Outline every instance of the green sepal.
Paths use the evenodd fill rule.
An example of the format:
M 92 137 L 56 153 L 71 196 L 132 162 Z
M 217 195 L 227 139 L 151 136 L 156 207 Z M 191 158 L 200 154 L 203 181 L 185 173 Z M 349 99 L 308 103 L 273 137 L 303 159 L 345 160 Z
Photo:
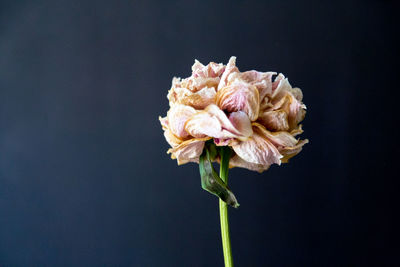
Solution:
M 218 151 L 214 143 L 207 142 L 205 146 L 202 154 L 199 160 L 199 167 L 201 178 L 201 184 L 203 189 L 215 195 L 228 204 L 236 208 L 240 206 L 236 199 L 234 195 L 229 189 L 225 182 L 222 180 L 213 167 L 212 162 L 218 154 Z M 228 160 L 229 163 L 229 157 Z

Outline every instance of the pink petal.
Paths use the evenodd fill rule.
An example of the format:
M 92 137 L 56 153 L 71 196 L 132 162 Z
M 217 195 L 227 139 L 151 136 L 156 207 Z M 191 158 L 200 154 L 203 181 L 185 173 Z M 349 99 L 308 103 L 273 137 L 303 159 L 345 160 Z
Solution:
M 222 63 L 218 64 L 213 62 L 210 62 L 206 67 L 197 60 L 195 60 L 195 62 L 193 66 L 192 67 L 192 77 L 197 78 L 197 77 L 208 78 L 212 78 L 221 76 L 225 68 L 225 67 Z
M 303 146 L 309 142 L 309 141 L 310 140 L 306 139 L 298 142 L 295 146 L 291 147 L 287 147 L 281 150 L 281 152 L 284 157 L 281 159 L 283 163 L 287 163 L 289 160 L 291 158 L 298 154 L 302 149 Z
M 222 126 L 219 120 L 215 117 L 204 111 L 203 111 L 194 115 L 186 122 L 185 126 L 185 130 L 192 136 L 198 138 L 202 138 L 207 136 L 219 138 L 223 138 Z
M 260 104 L 259 93 L 256 87 L 239 79 L 235 79 L 231 84 L 227 86 L 222 88 L 217 92 L 216 101 L 217 105 L 223 110 L 230 112 L 238 111 L 242 111 L 246 112 L 249 117 L 251 121 L 255 121 L 258 117 Z
M 164 132 L 164 136 L 166 140 L 171 147 L 175 147 L 182 143 L 183 141 L 183 140 L 174 135 L 169 129 L 166 129 Z
M 269 167 L 269 165 L 265 165 L 252 163 L 248 162 L 241 158 L 237 155 L 236 155 L 231 158 L 229 163 L 230 167 L 231 168 L 236 167 L 245 168 L 254 171 L 260 172 L 260 173 L 268 169 Z
M 253 136 L 246 141 L 241 141 L 238 145 L 232 146 L 233 149 L 238 156 L 245 161 L 250 163 L 259 164 L 267 167 L 274 163 L 280 164 L 280 159 L 282 156 L 274 145 L 269 141 L 256 132 L 254 132 Z
M 190 106 L 196 109 L 203 109 L 209 105 L 215 102 L 215 100 L 216 92 L 214 87 L 205 87 L 194 93 L 191 91 L 185 88 L 184 88 L 179 87 L 174 89 L 175 94 L 174 95 L 174 103 L 177 103 L 185 105 Z
M 193 136 L 201 138 L 207 136 L 223 139 L 230 138 L 246 139 L 252 134 L 252 130 L 250 122 L 246 114 L 242 113 L 236 113 L 232 115 L 230 119 L 226 116 L 224 112 L 219 109 L 216 105 L 210 104 L 205 110 L 194 115 L 189 119 L 185 125 L 185 130 Z
M 246 137 L 251 136 L 253 132 L 250 120 L 246 113 L 241 111 L 236 111 L 238 112 L 233 112 L 229 114 L 229 119 L 233 126 L 237 131 L 241 133 L 241 135 Z
M 266 139 L 267 139 L 278 148 L 289 147 L 293 146 L 297 144 L 298 140 L 292 136 L 289 132 L 285 131 L 273 132 L 268 131 L 264 126 L 258 123 L 253 123 L 253 128 L 255 131 Z
M 289 128 L 288 120 L 288 116 L 286 112 L 282 110 L 278 110 L 276 111 L 270 110 L 272 111 L 265 111 L 259 116 L 258 121 L 262 123 L 268 130 L 275 131 L 287 131 Z
M 192 107 L 180 104 L 175 104 L 169 110 L 167 115 L 169 124 L 169 128 L 174 135 L 181 138 L 185 138 L 189 136 L 189 134 L 185 131 L 184 126 L 187 120 L 196 113 L 196 110 Z
M 272 93 L 272 76 L 278 74 L 275 72 L 260 72 L 254 70 L 248 71 L 240 73 L 240 78 L 248 83 L 255 85 L 259 92 L 260 100 L 261 100 L 267 95 L 271 95 Z
M 239 71 L 235 64 L 236 64 L 236 57 L 231 57 L 228 62 L 222 75 L 221 78 L 220 82 L 218 86 L 218 90 L 219 90 L 227 85 L 229 75 L 233 74 L 231 73 L 239 72 Z
M 181 165 L 190 162 L 198 162 L 200 156 L 203 150 L 205 142 L 205 141 L 210 138 L 207 138 L 203 139 L 190 139 L 181 143 L 181 144 L 175 147 L 168 150 L 168 153 L 172 153 L 171 158 L 173 159 L 177 159 L 178 165 Z

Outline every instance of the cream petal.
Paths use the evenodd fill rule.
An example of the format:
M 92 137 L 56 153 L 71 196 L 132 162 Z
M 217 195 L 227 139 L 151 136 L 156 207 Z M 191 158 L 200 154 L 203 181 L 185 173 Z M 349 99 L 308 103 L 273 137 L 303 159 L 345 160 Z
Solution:
M 224 132 L 230 132 L 235 136 L 227 136 L 227 138 L 232 137 L 237 138 L 241 140 L 246 140 L 253 133 L 252 129 L 247 125 L 250 123 L 248 117 L 244 116 L 246 114 L 240 113 L 236 113 L 231 116 L 233 117 L 229 119 L 221 109 L 217 105 L 211 104 L 204 110 L 209 114 L 217 118 L 220 122 Z M 234 125 L 235 123 L 238 128 Z
M 238 112 L 233 112 L 229 114 L 229 119 L 235 129 L 238 129 L 236 130 L 242 134 L 240 135 L 247 137 L 252 135 L 254 133 L 253 132 L 250 120 L 246 113 L 241 111 L 236 111 Z
M 302 126 L 301 124 L 299 125 L 289 133 L 293 136 L 296 136 L 301 134 L 305 131 L 302 130 Z
M 164 131 L 164 136 L 169 145 L 172 147 L 179 145 L 183 140 L 176 136 L 170 131 L 168 123 L 167 117 L 162 118 L 162 117 L 159 116 L 159 119 L 162 126 L 162 128 Z
M 268 130 L 275 131 L 287 131 L 289 128 L 288 120 L 288 116 L 286 112 L 282 110 L 278 110 L 276 111 L 265 111 L 259 116 L 258 121 L 262 123 Z
M 207 107 L 204 111 L 199 112 L 191 117 L 185 124 L 185 130 L 191 135 L 195 137 L 203 137 L 208 136 L 216 138 L 224 139 L 229 138 L 236 138 L 244 140 L 248 138 L 252 134 L 252 130 L 250 122 L 246 114 L 242 113 L 233 113 L 229 119 L 224 112 L 220 110 L 217 106 L 212 104 Z
M 236 57 L 231 57 L 228 62 L 222 75 L 221 78 L 220 82 L 218 86 L 218 90 L 219 90 L 227 85 L 228 79 L 231 74 L 237 72 L 239 72 L 238 68 L 236 66 Z
M 271 95 L 272 93 L 272 76 L 278 74 L 275 72 L 260 72 L 253 70 L 249 71 L 248 71 L 241 73 L 240 74 L 240 78 L 245 81 L 253 85 L 257 88 L 259 92 L 260 100 L 265 99 L 263 98 L 267 95 Z
M 195 62 L 192 67 L 192 73 L 201 72 L 205 67 L 201 62 L 196 59 L 195 58 Z
M 180 87 L 181 82 L 181 78 L 174 77 L 172 80 L 172 83 L 171 88 L 168 92 L 167 97 L 169 101 L 170 106 L 176 102 L 177 102 L 177 97 L 176 88 L 180 88 L 181 86 Z
M 182 143 L 183 141 L 183 140 L 174 135 L 169 129 L 166 129 L 164 132 L 164 136 L 166 140 L 171 147 L 175 147 Z
M 258 133 L 268 140 L 273 144 L 280 150 L 280 148 L 289 147 L 293 146 L 297 144 L 298 140 L 292 136 L 289 132 L 285 131 L 271 132 L 267 130 L 264 126 L 258 123 L 253 123 L 253 129 Z
M 270 102 L 270 98 L 267 96 L 265 96 L 261 102 L 260 105 L 260 113 L 266 110 L 270 110 L 273 106 L 274 105 Z
M 258 117 L 260 104 L 259 93 L 256 87 L 248 83 L 242 81 L 237 79 L 228 86 L 222 88 L 217 92 L 216 101 L 217 105 L 223 110 L 230 112 L 238 111 L 242 111 L 246 112 L 249 117 L 251 121 L 255 121 Z
M 309 142 L 308 140 L 298 140 L 293 137 L 302 132 L 301 125 L 295 130 L 290 133 L 285 131 L 277 132 L 270 132 L 261 125 L 253 122 L 253 126 L 258 129 L 254 130 L 272 142 L 284 158 L 280 159 L 283 163 L 287 163 L 289 159 L 298 154 L 302 149 L 303 145 Z
M 218 85 L 220 81 L 220 77 L 206 78 L 198 77 L 200 78 L 193 78 L 189 84 L 189 89 L 190 89 L 195 92 L 205 87 L 212 87 L 217 88 Z
M 280 159 L 282 156 L 274 145 L 269 141 L 256 132 L 254 132 L 253 136 L 246 141 L 242 141 L 237 145 L 231 146 L 237 155 L 245 161 L 250 163 L 262 165 L 266 167 L 274 163 L 280 164 Z
M 291 91 L 292 88 L 287 78 L 284 78 L 283 74 L 279 74 L 283 76 L 278 76 L 277 79 L 280 78 L 280 80 L 278 80 L 278 84 L 276 90 L 273 91 L 272 98 L 272 102 L 274 102 L 277 100 L 279 100 L 286 95 L 286 93 Z
M 215 117 L 204 111 L 203 111 L 194 115 L 187 121 L 185 125 L 185 129 L 190 135 L 194 137 L 201 138 L 208 136 L 218 138 L 223 138 L 222 126 L 219 120 Z
M 273 106 L 267 109 L 268 110 L 281 110 L 285 111 L 288 115 L 289 130 L 290 129 L 294 129 L 298 123 L 302 121 L 304 119 L 306 106 L 303 104 L 293 96 L 293 94 L 288 91 L 280 94 L 284 94 L 283 95 Z
M 192 77 L 197 78 L 197 77 L 208 78 L 212 78 L 221 76 L 225 68 L 225 66 L 221 63 L 218 64 L 214 62 L 210 62 L 207 66 L 205 66 L 197 60 L 195 60 L 195 62 L 193 66 L 192 67 Z
M 290 91 L 293 96 L 299 101 L 301 102 L 303 98 L 303 96 L 302 92 L 300 88 L 291 88 Z
M 209 67 L 211 70 L 212 76 L 217 77 L 221 76 L 225 69 L 225 66 L 221 63 L 218 64 L 213 62 L 212 62 L 209 63 Z
M 168 118 L 169 128 L 174 135 L 181 138 L 185 138 L 189 136 L 189 134 L 185 131 L 184 127 L 187 120 L 196 113 L 196 110 L 192 107 L 180 104 L 177 104 L 172 106 L 168 112 L 167 116 Z
M 159 116 L 159 120 L 161 124 L 163 130 L 169 129 L 168 128 L 168 122 L 167 117 L 163 117 Z
M 185 88 L 175 88 L 176 96 L 175 95 L 176 102 L 185 105 L 194 107 L 196 109 L 203 109 L 209 105 L 215 102 L 215 98 L 216 94 L 215 88 L 211 87 L 205 87 L 195 93 Z
M 218 138 L 214 138 L 214 143 L 218 146 L 230 146 L 237 145 L 240 141 L 236 140 L 238 139 L 232 138 L 228 138 L 222 139 Z
M 289 125 L 290 129 L 291 129 L 295 128 L 300 121 L 302 121 L 305 116 L 305 110 L 306 106 L 303 104 L 292 95 L 292 93 L 288 92 L 287 93 L 286 97 L 287 101 L 286 110 L 287 110 L 288 116 Z
M 171 158 L 173 159 L 177 159 L 178 165 L 181 165 L 190 162 L 198 162 L 200 156 L 203 150 L 206 139 L 207 140 L 211 138 L 204 138 L 202 139 L 190 139 L 186 141 L 183 142 L 177 146 L 170 149 L 169 149 L 167 153 L 172 153 Z
M 272 84 L 272 96 L 274 96 L 279 93 L 279 91 L 283 88 L 279 87 L 282 85 L 281 84 L 285 78 L 285 76 L 281 73 L 279 73 L 278 76 L 277 76 Z
M 245 168 L 254 171 L 260 172 L 260 173 L 268 169 L 270 165 L 266 165 L 251 163 L 244 160 L 237 155 L 235 155 L 230 159 L 229 166 L 231 168 L 236 167 Z
M 281 150 L 283 157 L 281 160 L 283 163 L 287 163 L 289 160 L 291 158 L 298 154 L 302 149 L 303 145 L 309 143 L 309 141 L 310 140 L 306 139 L 298 142 L 295 146 L 291 147 L 287 147 Z

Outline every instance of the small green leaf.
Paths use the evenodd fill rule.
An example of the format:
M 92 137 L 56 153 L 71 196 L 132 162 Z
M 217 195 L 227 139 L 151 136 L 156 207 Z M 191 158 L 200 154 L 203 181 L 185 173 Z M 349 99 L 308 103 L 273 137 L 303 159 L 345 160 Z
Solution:
M 225 202 L 230 205 L 236 208 L 240 205 L 239 204 L 236 199 L 234 195 L 229 189 L 224 181 L 222 180 L 214 169 L 212 164 L 212 160 L 217 156 L 217 150 L 214 144 L 210 145 L 211 144 L 206 144 L 203 151 L 202 155 L 200 156 L 199 165 L 199 169 L 200 171 L 202 188 L 211 193 L 219 197 Z

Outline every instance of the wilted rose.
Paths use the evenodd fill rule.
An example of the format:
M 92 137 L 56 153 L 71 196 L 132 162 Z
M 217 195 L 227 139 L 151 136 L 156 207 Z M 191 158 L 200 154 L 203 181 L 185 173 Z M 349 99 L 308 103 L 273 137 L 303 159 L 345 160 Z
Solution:
M 173 159 L 177 159 L 179 165 L 189 162 L 198 162 L 206 141 L 212 139 L 217 146 L 229 146 L 233 149 L 234 153 L 229 163 L 231 167 L 241 167 L 261 172 L 267 169 L 274 163 L 278 164 L 286 162 L 301 151 L 302 147 L 309 140 L 301 140 L 294 138 L 303 132 L 300 123 L 304 119 L 306 106 L 302 103 L 302 91 L 298 88 L 292 88 L 284 74 L 278 74 L 274 80 L 275 72 L 260 72 L 252 70 L 241 73 L 235 65 L 236 57 L 231 57 L 227 65 L 219 64 L 212 62 L 205 66 L 196 60 L 192 68 L 192 75 L 186 79 L 173 78 L 172 86 L 168 94 L 170 109 L 165 117 L 160 119 L 166 140 L 172 146 L 168 151 Z

